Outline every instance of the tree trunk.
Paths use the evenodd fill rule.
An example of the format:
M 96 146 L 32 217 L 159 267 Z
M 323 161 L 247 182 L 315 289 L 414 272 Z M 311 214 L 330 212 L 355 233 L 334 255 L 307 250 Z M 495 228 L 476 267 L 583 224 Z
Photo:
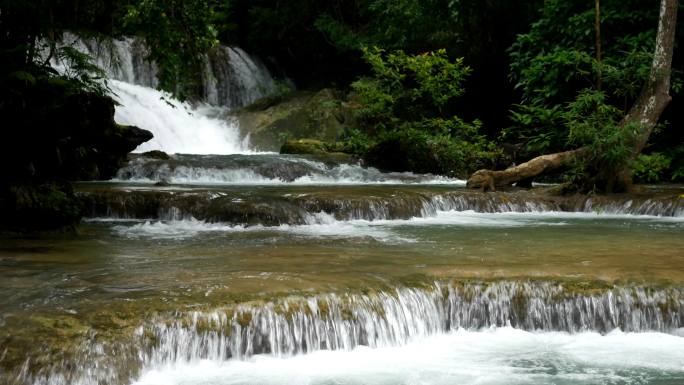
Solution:
M 634 127 L 634 142 L 631 156 L 633 160 L 643 150 L 662 113 L 671 100 L 669 93 L 678 4 L 678 0 L 661 0 L 658 29 L 655 50 L 649 78 L 636 101 L 621 123 L 621 127 Z M 558 169 L 569 164 L 572 160 L 586 152 L 585 147 L 574 150 L 540 156 L 518 166 L 501 171 L 483 170 L 476 171 L 468 180 L 467 187 L 494 190 L 498 187 L 507 186 L 521 180 L 531 178 L 550 171 Z M 624 167 L 612 176 L 615 180 L 607 181 L 606 186 L 619 186 L 625 189 L 631 185 L 631 173 L 628 165 Z

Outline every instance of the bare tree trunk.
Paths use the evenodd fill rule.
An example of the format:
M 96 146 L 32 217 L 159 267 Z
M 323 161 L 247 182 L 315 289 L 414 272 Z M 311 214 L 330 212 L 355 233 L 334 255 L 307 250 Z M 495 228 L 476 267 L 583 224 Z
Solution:
M 645 85 L 636 101 L 621 123 L 621 127 L 634 127 L 634 143 L 632 151 L 633 160 L 644 148 L 662 113 L 671 100 L 669 93 L 678 4 L 678 0 L 661 0 L 658 29 L 654 56 L 649 77 Z M 574 150 L 540 156 L 520 165 L 503 171 L 481 170 L 476 172 L 468 179 L 467 186 L 473 188 L 492 189 L 510 185 L 518 181 L 536 176 L 565 166 L 586 152 L 585 147 Z M 620 189 L 629 187 L 631 183 L 631 172 L 626 164 L 622 169 L 612 175 L 613 180 L 607 181 L 606 185 Z
M 678 0 L 661 0 L 659 24 L 653 61 L 648 80 L 639 97 L 623 120 L 623 125 L 634 123 L 639 123 L 641 129 L 637 134 L 633 152 L 635 156 L 639 154 L 645 146 L 662 113 L 671 100 L 669 92 L 671 87 L 671 67 L 675 37 L 678 6 Z
M 495 191 L 497 187 L 507 186 L 519 181 L 526 179 L 567 166 L 571 162 L 578 156 L 587 151 L 584 147 L 579 149 L 540 156 L 514 167 L 499 171 L 485 170 L 480 170 L 471 175 L 467 182 L 467 187 L 474 188 L 480 188 L 484 191 Z

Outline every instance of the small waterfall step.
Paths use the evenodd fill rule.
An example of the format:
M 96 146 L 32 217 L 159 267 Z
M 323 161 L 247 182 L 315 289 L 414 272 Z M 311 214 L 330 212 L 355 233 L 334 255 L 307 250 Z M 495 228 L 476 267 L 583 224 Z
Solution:
M 596 196 L 552 196 L 523 191 L 508 193 L 483 193 L 450 186 L 399 185 L 387 186 L 380 185 L 346 186 L 248 186 L 197 188 L 116 187 L 87 184 L 80 187 L 80 194 L 91 218 L 104 218 L 163 220 L 192 219 L 236 225 L 262 225 L 269 226 L 307 224 L 314 223 L 323 215 L 337 221 L 365 220 L 372 221 L 435 217 L 439 212 L 516 213 L 570 212 L 588 213 L 595 215 L 644 215 L 661 217 L 684 218 L 684 199 L 673 194 Z
M 243 304 L 207 312 L 195 311 L 184 314 L 172 322 L 164 318 L 142 327 L 138 334 L 153 335 L 157 344 L 145 359 L 158 365 L 205 359 L 221 361 L 231 358 L 245 358 L 257 354 L 272 354 L 276 356 L 286 356 L 324 350 L 349 350 L 361 345 L 375 348 L 405 345 L 413 339 L 461 329 L 478 330 L 485 328 L 511 326 L 518 329 L 534 331 L 561 331 L 575 333 L 583 331 L 609 332 L 617 328 L 627 332 L 661 331 L 673 332 L 684 325 L 684 292 L 683 288 L 657 289 L 638 287 L 573 287 L 573 281 L 565 283 L 521 281 L 471 282 L 437 282 L 424 288 L 401 287 L 364 294 L 330 294 L 308 297 L 291 297 L 259 304 Z
M 98 339 L 96 330 L 82 335 L 83 343 L 75 346 L 76 351 L 65 351 L 57 360 L 38 344 L 28 353 L 26 363 L 15 371 L 4 373 L 12 384 L 128 384 L 147 373 L 210 362 L 219 365 L 253 362 L 252 356 L 283 358 L 323 351 L 348 351 L 363 346 L 373 348 L 396 348 L 437 336 L 445 339 L 449 333 L 466 331 L 484 336 L 494 328 L 512 328 L 535 332 L 564 332 L 567 338 L 586 332 L 610 333 L 618 327 L 622 333 L 644 333 L 661 338 L 676 337 L 684 324 L 684 290 L 680 287 L 619 286 L 599 283 L 510 280 L 497 281 L 440 281 L 414 286 L 400 286 L 340 294 L 332 293 L 243 301 L 209 309 L 161 312 L 147 319 L 118 319 L 122 334 L 117 340 Z
M 157 159 L 133 154 L 130 163 L 119 171 L 114 181 L 122 183 L 151 184 L 158 183 L 184 185 L 248 185 L 263 184 L 280 185 L 284 183 L 305 184 L 447 184 L 464 185 L 466 181 L 427 174 L 400 173 L 396 172 L 384 173 L 375 168 L 362 166 L 352 156 L 314 155 L 283 155 L 268 153 L 223 156 L 179 154 L 173 155 L 168 159 Z

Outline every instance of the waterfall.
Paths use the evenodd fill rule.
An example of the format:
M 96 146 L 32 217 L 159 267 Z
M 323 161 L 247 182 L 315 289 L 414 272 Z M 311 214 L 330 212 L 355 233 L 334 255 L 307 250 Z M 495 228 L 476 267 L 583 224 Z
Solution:
M 266 353 L 279 356 L 309 353 L 319 350 L 349 350 L 361 345 L 376 348 L 404 345 L 414 339 L 460 329 L 478 330 L 483 328 L 511 326 L 523 330 L 579 332 L 584 331 L 608 332 L 616 328 L 629 332 L 658 331 L 671 331 L 684 325 L 684 294 L 681 289 L 655 290 L 638 287 L 611 287 L 590 295 L 572 291 L 560 284 L 545 282 L 508 282 L 444 284 L 438 282 L 428 289 L 400 288 L 368 294 L 323 295 L 305 298 L 293 298 L 256 305 L 240 305 L 233 309 L 188 313 L 173 322 L 165 320 L 139 328 L 138 335 L 153 335 L 156 344 L 145 358 L 148 367 L 205 359 L 220 361 Z
M 617 327 L 624 332 L 679 334 L 684 323 L 684 293 L 681 288 L 658 288 L 635 286 L 611 286 L 588 288 L 568 282 L 564 283 L 545 281 L 456 281 L 430 283 L 422 287 L 399 287 L 383 289 L 367 293 L 325 294 L 306 296 L 291 296 L 278 299 L 231 304 L 213 309 L 160 314 L 133 329 L 129 338 L 120 341 L 98 342 L 94 334 L 85 336 L 77 354 L 36 370 L 31 370 L 31 361 L 26 363 L 25 370 L 9 375 L 19 384 L 61 385 L 70 384 L 86 385 L 103 383 L 124 384 L 150 371 L 208 362 L 223 363 L 245 360 L 260 354 L 272 357 L 285 357 L 313 354 L 319 351 L 350 351 L 358 347 L 394 348 L 435 337 L 448 338 L 449 333 L 466 331 L 482 335 L 493 328 L 511 328 L 539 333 L 567 333 L 567 338 L 586 332 L 609 334 Z
M 90 217 L 165 220 L 191 219 L 231 225 L 262 225 L 266 226 L 322 224 L 321 220 L 352 223 L 356 221 L 394 221 L 398 224 L 423 223 L 428 220 L 452 224 L 465 220 L 472 225 L 474 220 L 497 222 L 491 214 L 489 220 L 485 214 L 508 213 L 516 216 L 508 221 L 499 220 L 499 224 L 525 223 L 525 214 L 532 217 L 613 218 L 642 216 L 644 220 L 658 220 L 679 223 L 684 219 L 684 202 L 676 196 L 644 197 L 640 199 L 620 197 L 587 198 L 531 196 L 523 193 L 499 193 L 481 194 L 463 189 L 448 191 L 425 190 L 408 186 L 389 195 L 376 193 L 371 196 L 351 191 L 346 195 L 331 195 L 326 193 L 288 194 L 276 196 L 245 193 L 224 193 L 213 191 L 159 191 L 95 190 L 82 192 L 83 203 L 90 209 Z
M 270 73 L 263 63 L 240 48 L 220 46 L 216 48 L 209 54 L 205 66 L 203 81 L 204 100 L 213 105 L 222 106 L 227 106 L 231 108 L 245 106 L 273 92 L 276 87 L 275 83 Z
M 276 85 L 272 75 L 266 67 L 259 59 L 236 47 L 217 46 L 205 56 L 205 67 L 201 77 L 203 101 L 212 105 L 231 109 L 245 106 L 275 91 Z M 143 39 L 135 37 L 126 37 L 111 39 L 82 38 L 67 32 L 64 37 L 64 44 L 70 45 L 91 57 L 96 65 L 105 71 L 109 79 L 151 88 L 156 88 L 158 84 L 156 63 L 146 60 L 149 52 Z
M 147 129 L 153 132 L 154 136 L 151 141 L 141 144 L 135 152 L 143 152 L 153 150 L 162 150 L 168 153 L 219 154 L 243 153 L 248 152 L 248 137 L 241 138 L 237 122 L 209 117 L 208 107 L 193 108 L 188 104 L 177 101 L 167 94 L 150 88 L 121 81 L 113 80 L 108 83 L 115 94 L 114 98 L 121 104 L 116 108 L 115 119 L 120 124 L 133 125 Z
M 155 139 L 136 148 L 136 152 L 160 150 L 170 153 L 217 154 L 248 153 L 249 138 L 242 136 L 236 121 L 224 117 L 227 111 L 247 105 L 274 92 L 276 83 L 265 65 L 255 57 L 238 48 L 219 46 L 207 54 L 205 67 L 201 77 L 203 98 L 198 104 L 194 105 L 173 99 L 171 95 L 155 90 L 158 84 L 156 64 L 147 60 L 148 50 L 141 38 L 127 37 L 115 39 L 82 38 L 67 32 L 64 37 L 64 44 L 69 45 L 90 56 L 96 65 L 103 69 L 110 80 L 108 84 L 119 104 L 116 109 L 115 120 L 121 124 L 133 125 L 152 131 Z M 63 63 L 54 63 L 54 67 L 61 67 Z

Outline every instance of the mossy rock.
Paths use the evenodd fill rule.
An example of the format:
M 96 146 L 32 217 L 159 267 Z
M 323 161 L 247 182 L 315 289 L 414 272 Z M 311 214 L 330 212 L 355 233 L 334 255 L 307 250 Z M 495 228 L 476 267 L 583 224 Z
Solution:
M 152 133 L 136 127 L 116 124 L 114 119 L 115 102 L 111 97 L 84 90 L 61 78 L 50 76 L 30 77 L 26 74 L 16 74 L 5 84 L 12 87 L 0 87 L 0 110 L 6 123 L 0 146 L 0 227 L 12 231 L 41 231 L 60 230 L 77 225 L 81 215 L 80 204 L 73 193 L 70 181 L 110 179 L 127 160 L 127 154 L 140 144 L 152 138 Z
M 71 230 L 80 219 L 82 214 L 82 205 L 75 197 L 71 185 L 67 183 L 59 184 L 55 183 L 35 184 L 16 184 L 9 187 L 0 192 L 0 228 L 13 231 L 38 231 Z
M 349 128 L 354 126 L 354 119 L 343 92 L 333 89 L 324 89 L 317 91 L 298 91 L 286 96 L 276 99 L 262 100 L 235 113 L 241 129 L 250 135 L 250 142 L 255 149 L 267 151 L 277 150 L 289 139 L 311 138 L 326 142 L 333 142 L 339 139 Z
M 329 143 L 314 139 L 300 139 L 296 140 L 289 140 L 284 143 L 280 150 L 280 154 L 309 155 L 313 160 L 322 162 L 330 166 L 335 166 L 341 164 L 345 164 L 358 163 L 359 159 L 353 155 L 339 151 L 339 146 L 335 143 Z
M 284 143 L 281 147 L 280 152 L 282 154 L 296 154 L 300 155 L 305 154 L 322 154 L 328 152 L 328 148 L 326 144 L 322 141 L 314 139 L 299 139 L 297 140 L 289 140 Z

